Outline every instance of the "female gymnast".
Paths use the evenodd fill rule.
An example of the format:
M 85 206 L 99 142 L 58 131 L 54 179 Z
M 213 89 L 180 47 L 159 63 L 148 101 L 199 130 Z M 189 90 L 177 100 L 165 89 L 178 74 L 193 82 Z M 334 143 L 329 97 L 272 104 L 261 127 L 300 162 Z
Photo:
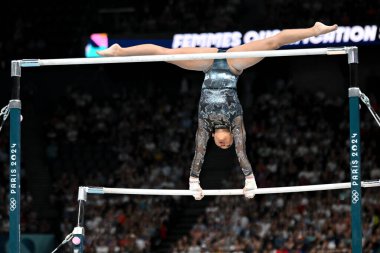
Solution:
M 212 136 L 216 145 L 223 149 L 228 149 L 235 141 L 235 149 L 240 166 L 245 176 L 245 184 L 243 191 L 246 198 L 254 198 L 254 191 L 257 187 L 250 162 L 247 157 L 245 144 L 246 138 L 246 134 L 243 122 L 243 110 L 238 98 L 236 89 L 238 78 L 242 73 L 244 69 L 248 68 L 260 62 L 263 58 L 242 58 L 238 59 L 226 59 L 188 60 L 167 62 L 188 70 L 202 71 L 206 74 L 202 87 L 198 111 L 198 128 L 196 133 L 195 146 L 195 152 L 190 171 L 189 188 L 193 193 L 194 199 L 199 200 L 204 196 L 200 184 L 199 177 L 205 155 L 208 139 Z M 266 50 L 274 50 L 286 45 L 311 37 L 320 35 L 337 30 L 337 25 L 328 26 L 316 21 L 313 27 L 298 29 L 286 29 L 271 37 L 251 42 L 228 49 L 226 52 L 236 52 Z M 96 52 L 101 56 L 123 56 L 146 55 L 186 54 L 197 53 L 211 53 L 222 52 L 216 48 L 181 48 L 171 49 L 151 44 L 145 44 L 123 48 L 116 43 L 107 49 Z

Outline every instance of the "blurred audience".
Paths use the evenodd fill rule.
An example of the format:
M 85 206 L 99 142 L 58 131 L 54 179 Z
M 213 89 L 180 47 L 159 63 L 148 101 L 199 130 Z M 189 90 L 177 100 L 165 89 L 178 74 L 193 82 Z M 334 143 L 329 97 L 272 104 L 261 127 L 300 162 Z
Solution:
M 146 0 L 140 1 L 92 1 L 91 3 L 71 4 L 64 2 L 58 2 L 54 5 L 37 5 L 30 3 L 26 3 L 21 11 L 18 5 L 10 5 L 6 16 L 15 28 L 4 31 L 9 40 L 0 42 L 0 51 L 1 56 L 0 69 L 6 69 L 8 59 L 27 58 L 42 58 L 77 57 L 83 54 L 83 49 L 91 33 L 105 32 L 116 35 L 121 34 L 128 35 L 132 33 L 135 39 L 142 35 L 183 33 L 188 32 L 212 32 L 234 30 L 246 31 L 264 29 L 304 27 L 312 25 L 317 19 L 327 23 L 336 23 L 343 26 L 348 25 L 378 24 L 380 20 L 380 1 L 359 0 L 359 1 L 346 0 L 335 2 L 324 0 L 317 1 L 307 0 L 246 1 L 242 0 L 182 1 L 166 0 L 157 2 Z M 29 19 L 30 15 L 38 18 Z M 297 12 L 297 19 L 293 14 Z
M 76 193 L 79 185 L 93 185 L 138 188 L 186 188 L 187 169 L 193 154 L 183 150 L 192 150 L 196 110 L 197 90 L 185 88 L 173 99 L 163 95 L 158 87 L 147 83 L 147 94 L 139 93 L 135 90 L 122 88 L 101 98 L 94 97 L 90 92 L 71 89 L 67 89 L 67 101 L 59 103 L 67 106 L 58 108 L 45 127 L 48 144 L 46 152 L 51 170 L 56 176 L 54 197 L 63 208 L 62 234 L 67 234 L 72 230 L 77 211 Z M 278 86 L 269 93 L 263 93 L 254 98 L 252 105 L 245 110 L 255 112 L 246 116 L 247 149 L 255 169 L 256 180 L 259 187 L 273 187 L 349 181 L 347 136 L 348 130 L 346 100 L 329 97 L 320 92 L 315 94 L 299 94 L 290 86 L 278 81 Z M 326 192 L 262 196 L 257 196 L 254 201 L 242 201 L 241 197 L 219 197 L 209 206 L 190 232 L 173 246 L 173 252 L 348 252 L 351 245 L 349 191 Z M 176 199 L 153 197 L 122 197 L 90 196 L 86 213 L 87 249 L 91 252 L 107 252 L 129 250 L 133 252 L 152 252 L 150 247 L 166 239 L 161 232 L 170 219 L 171 211 L 178 203 Z M 378 192 L 374 190 L 364 190 L 363 207 L 363 219 L 366 250 L 378 250 L 377 238 L 380 234 L 378 226 L 380 206 Z M 379 160 L 374 154 L 378 151 L 372 135 L 376 130 L 373 118 L 365 117 L 362 125 L 363 157 L 363 179 L 375 179 L 379 170 Z M 225 188 L 239 188 L 243 179 L 238 167 L 224 183 Z
M 51 170 L 55 178 L 53 198 L 55 203 L 63 208 L 62 234 L 70 234 L 77 212 L 77 200 L 76 196 L 79 185 L 139 188 L 186 188 L 184 178 L 188 178 L 188 166 L 193 154 L 183 150 L 192 150 L 194 125 L 193 116 L 194 103 L 184 94 L 169 102 L 168 97 L 163 95 L 153 84 L 147 84 L 148 95 L 125 87 L 108 95 L 105 99 L 94 97 L 89 91 L 67 90 L 67 100 L 59 102 L 65 107 L 58 108 L 46 124 L 47 156 Z M 112 197 L 91 195 L 87 201 L 86 216 L 86 252 L 110 252 L 117 249 L 121 252 L 149 252 L 152 245 L 166 239 L 166 231 L 171 209 L 176 204 L 176 200 L 170 197 Z
M 79 185 L 142 188 L 168 188 L 185 189 L 192 157 L 199 90 L 189 81 L 183 80 L 181 89 L 171 97 L 153 83 L 144 83 L 144 90 L 129 87 L 107 92 L 99 96 L 87 90 L 68 85 L 65 96 L 45 122 L 46 162 L 52 176 L 54 188 L 49 200 L 60 213 L 62 236 L 70 233 L 75 225 L 77 213 L 77 191 Z M 257 2 L 240 0 L 220 1 L 179 1 L 169 0 L 157 2 L 145 0 L 131 3 L 95 1 L 87 5 L 69 5 L 65 2 L 42 7 L 31 4 L 21 11 L 15 5 L 8 10 L 15 28 L 5 32 L 10 40 L 0 42 L 0 69 L 6 69 L 10 58 L 76 57 L 83 54 L 84 37 L 93 32 L 103 31 L 115 34 L 140 34 L 221 31 L 234 29 L 243 30 L 308 26 L 317 20 L 344 25 L 380 23 L 380 1 L 319 1 L 282 0 Z M 245 122 L 247 133 L 247 149 L 259 187 L 273 187 L 349 181 L 347 101 L 340 98 L 333 98 L 320 92 L 313 94 L 299 94 L 284 80 L 279 80 L 278 85 L 272 90 L 256 94 L 245 110 Z M 208 207 L 188 234 L 172 245 L 172 252 L 260 252 L 273 253 L 308 252 L 350 252 L 351 239 L 349 191 L 324 192 L 258 196 L 252 201 L 243 201 L 241 197 L 218 197 Z M 167 239 L 171 216 L 180 202 L 181 198 L 138 196 L 92 196 L 86 203 L 86 252 L 106 253 L 110 252 L 154 252 L 155 247 Z M 363 238 L 364 252 L 380 253 L 380 212 L 379 193 L 374 189 L 364 189 L 363 194 Z M 371 116 L 366 110 L 362 117 L 363 164 L 362 176 L 364 180 L 380 178 L 379 148 L 377 144 L 379 133 Z M 55 232 L 48 222 L 41 222 L 33 208 L 33 198 L 27 187 L 27 180 L 22 173 L 22 213 L 21 228 L 23 233 Z M 8 134 L 4 129 L 0 136 L 0 185 L 8 185 Z M 224 183 L 225 188 L 239 188 L 244 180 L 238 167 Z M 8 205 L 0 205 L 0 232 L 8 232 Z M 4 203 L 7 198 L 7 189 L 0 186 L 0 200 Z M 376 99 L 371 97 L 375 107 L 379 111 Z M 26 19 L 37 12 L 36 19 Z

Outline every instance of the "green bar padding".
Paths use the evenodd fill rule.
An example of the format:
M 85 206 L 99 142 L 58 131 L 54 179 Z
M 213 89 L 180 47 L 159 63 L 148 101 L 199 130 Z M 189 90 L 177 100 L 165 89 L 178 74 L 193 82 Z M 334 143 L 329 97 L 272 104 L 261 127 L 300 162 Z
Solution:
M 9 253 L 20 253 L 20 210 L 21 206 L 20 199 L 20 164 L 21 160 L 20 135 L 21 130 L 20 125 L 20 121 L 21 109 L 17 108 L 10 108 L 10 148 L 9 157 L 10 161 L 9 188 L 9 216 L 10 221 L 9 236 Z
M 360 142 L 360 126 L 359 103 L 359 97 L 350 97 L 349 100 L 350 129 L 350 164 L 351 186 L 351 217 L 352 239 L 352 253 L 362 253 L 362 238 L 361 195 L 361 165 Z

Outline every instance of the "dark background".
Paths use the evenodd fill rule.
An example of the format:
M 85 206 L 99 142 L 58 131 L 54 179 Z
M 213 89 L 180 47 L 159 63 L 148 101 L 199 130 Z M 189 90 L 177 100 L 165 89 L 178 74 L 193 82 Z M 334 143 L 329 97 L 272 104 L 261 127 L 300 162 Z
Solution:
M 53 233 L 58 243 L 75 225 L 77 186 L 91 184 L 96 185 L 143 188 L 187 188 L 188 173 L 193 153 L 193 143 L 196 127 L 196 113 L 203 73 L 187 71 L 165 63 L 122 64 L 28 68 L 22 68 L 21 94 L 23 119 L 22 128 L 22 233 Z M 16 59 L 34 59 L 83 57 L 85 45 L 90 34 L 104 32 L 116 37 L 129 38 L 169 38 L 176 33 L 239 30 L 279 29 L 309 27 L 316 21 L 341 25 L 380 24 L 380 1 L 289 1 L 194 1 L 57 1 L 45 3 L 33 1 L 4 1 L 1 8 L 0 71 L 0 105 L 5 107 L 10 97 L 10 61 Z M 264 175 L 262 179 L 258 176 L 258 187 L 283 186 L 316 183 L 329 183 L 349 179 L 346 153 L 348 66 L 346 56 L 316 56 L 267 59 L 247 71 L 240 77 L 238 91 L 244 110 L 247 132 L 247 152 L 257 175 Z M 142 250 L 130 246 L 129 252 L 168 252 L 182 242 L 184 251 L 192 244 L 201 244 L 190 231 L 199 218 L 206 225 L 211 224 L 204 213 L 207 207 L 217 203 L 237 209 L 239 204 L 212 198 L 200 203 L 188 198 L 159 198 L 158 203 L 150 204 L 148 216 L 165 217 L 158 220 L 135 214 L 144 201 L 149 202 L 150 198 L 140 197 L 132 201 L 112 207 L 112 197 L 105 197 L 107 210 L 90 203 L 88 209 L 89 220 L 97 216 L 103 217 L 103 227 L 113 226 L 114 213 L 126 213 L 146 226 L 155 227 L 156 232 L 145 240 L 150 242 L 150 247 Z M 220 150 L 210 141 L 201 179 L 203 188 L 242 187 L 242 175 L 236 165 L 234 149 Z M 359 83 L 362 90 L 369 96 L 377 112 L 380 97 L 379 46 L 359 46 Z M 261 145 L 278 150 L 289 151 L 279 140 L 285 135 L 303 138 L 302 133 L 311 131 L 314 137 L 297 144 L 312 147 L 314 141 L 334 140 L 329 149 L 323 150 L 319 145 L 318 159 L 301 157 L 285 158 L 276 153 L 274 160 L 257 152 Z M 370 163 L 364 164 L 363 179 L 371 178 L 371 169 L 379 168 L 379 129 L 375 127 L 368 111 L 362 105 L 364 156 Z M 6 123 L 0 134 L 0 180 L 2 233 L 6 235 L 8 177 L 8 135 L 9 127 Z M 342 179 L 335 170 L 332 176 L 321 176 L 315 181 L 302 181 L 301 170 L 321 171 L 329 158 L 335 160 L 346 173 Z M 280 219 L 277 215 L 257 207 L 274 200 L 259 196 L 254 199 L 258 214 L 246 204 L 242 205 L 251 222 L 266 219 L 265 213 L 270 213 L 273 220 Z M 140 225 L 128 223 L 129 229 L 116 225 L 119 240 L 142 234 Z M 108 237 L 105 242 L 100 239 L 90 229 L 89 238 L 96 238 L 88 247 L 87 252 L 96 252 L 96 245 L 106 245 L 111 249 L 114 242 Z M 366 244 L 366 252 L 378 252 L 379 232 L 373 232 L 368 238 L 373 244 Z M 149 177 L 166 166 L 181 172 L 176 176 L 160 174 L 148 183 Z M 331 199 L 331 203 L 337 203 L 333 196 L 315 195 L 301 195 L 322 206 L 323 199 Z M 379 203 L 364 210 L 365 220 L 379 216 Z M 276 162 L 281 172 L 265 174 L 260 172 L 260 166 L 268 167 Z M 264 250 L 274 239 L 265 238 L 261 250 L 245 247 L 244 252 L 270 252 Z M 282 133 L 276 132 L 278 143 L 269 137 L 272 129 L 281 129 Z M 170 151 L 170 139 L 177 140 L 178 151 Z M 189 239 L 179 243 L 180 236 L 188 234 Z M 146 147 L 144 143 L 155 143 L 153 150 Z M 292 162 L 297 165 L 297 172 L 290 170 Z M 291 197 L 283 197 L 288 204 L 295 200 Z M 291 104 L 275 104 L 283 99 Z M 130 157 L 125 160 L 120 158 L 123 153 Z M 331 129 L 326 131 L 323 124 L 328 124 Z M 182 227 L 183 219 L 187 219 L 187 224 Z M 312 248 L 304 246 L 304 253 Z M 186 208 L 197 212 L 185 212 Z M 324 164 L 319 167 L 311 164 Z

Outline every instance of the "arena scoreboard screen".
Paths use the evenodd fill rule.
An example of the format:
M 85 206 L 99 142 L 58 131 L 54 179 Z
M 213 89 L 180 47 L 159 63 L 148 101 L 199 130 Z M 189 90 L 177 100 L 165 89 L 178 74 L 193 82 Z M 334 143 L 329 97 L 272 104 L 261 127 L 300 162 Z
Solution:
M 115 38 L 106 33 L 99 33 L 91 35 L 85 49 L 85 57 L 98 57 L 95 51 L 104 49 L 113 44 L 117 43 L 124 47 L 148 43 L 154 44 L 169 48 L 194 47 L 215 47 L 225 49 L 247 43 L 248 42 L 265 38 L 272 36 L 280 32 L 279 28 L 271 30 L 250 30 L 246 32 L 235 31 L 217 32 L 193 33 L 185 33 L 169 35 L 167 39 L 160 39 L 148 38 L 144 39 L 126 38 Z M 319 46 L 331 47 L 340 46 L 353 46 L 375 44 L 380 44 L 380 31 L 377 25 L 357 25 L 353 26 L 341 26 L 334 32 L 315 37 L 308 38 L 286 46 L 288 48 L 314 47 Z

